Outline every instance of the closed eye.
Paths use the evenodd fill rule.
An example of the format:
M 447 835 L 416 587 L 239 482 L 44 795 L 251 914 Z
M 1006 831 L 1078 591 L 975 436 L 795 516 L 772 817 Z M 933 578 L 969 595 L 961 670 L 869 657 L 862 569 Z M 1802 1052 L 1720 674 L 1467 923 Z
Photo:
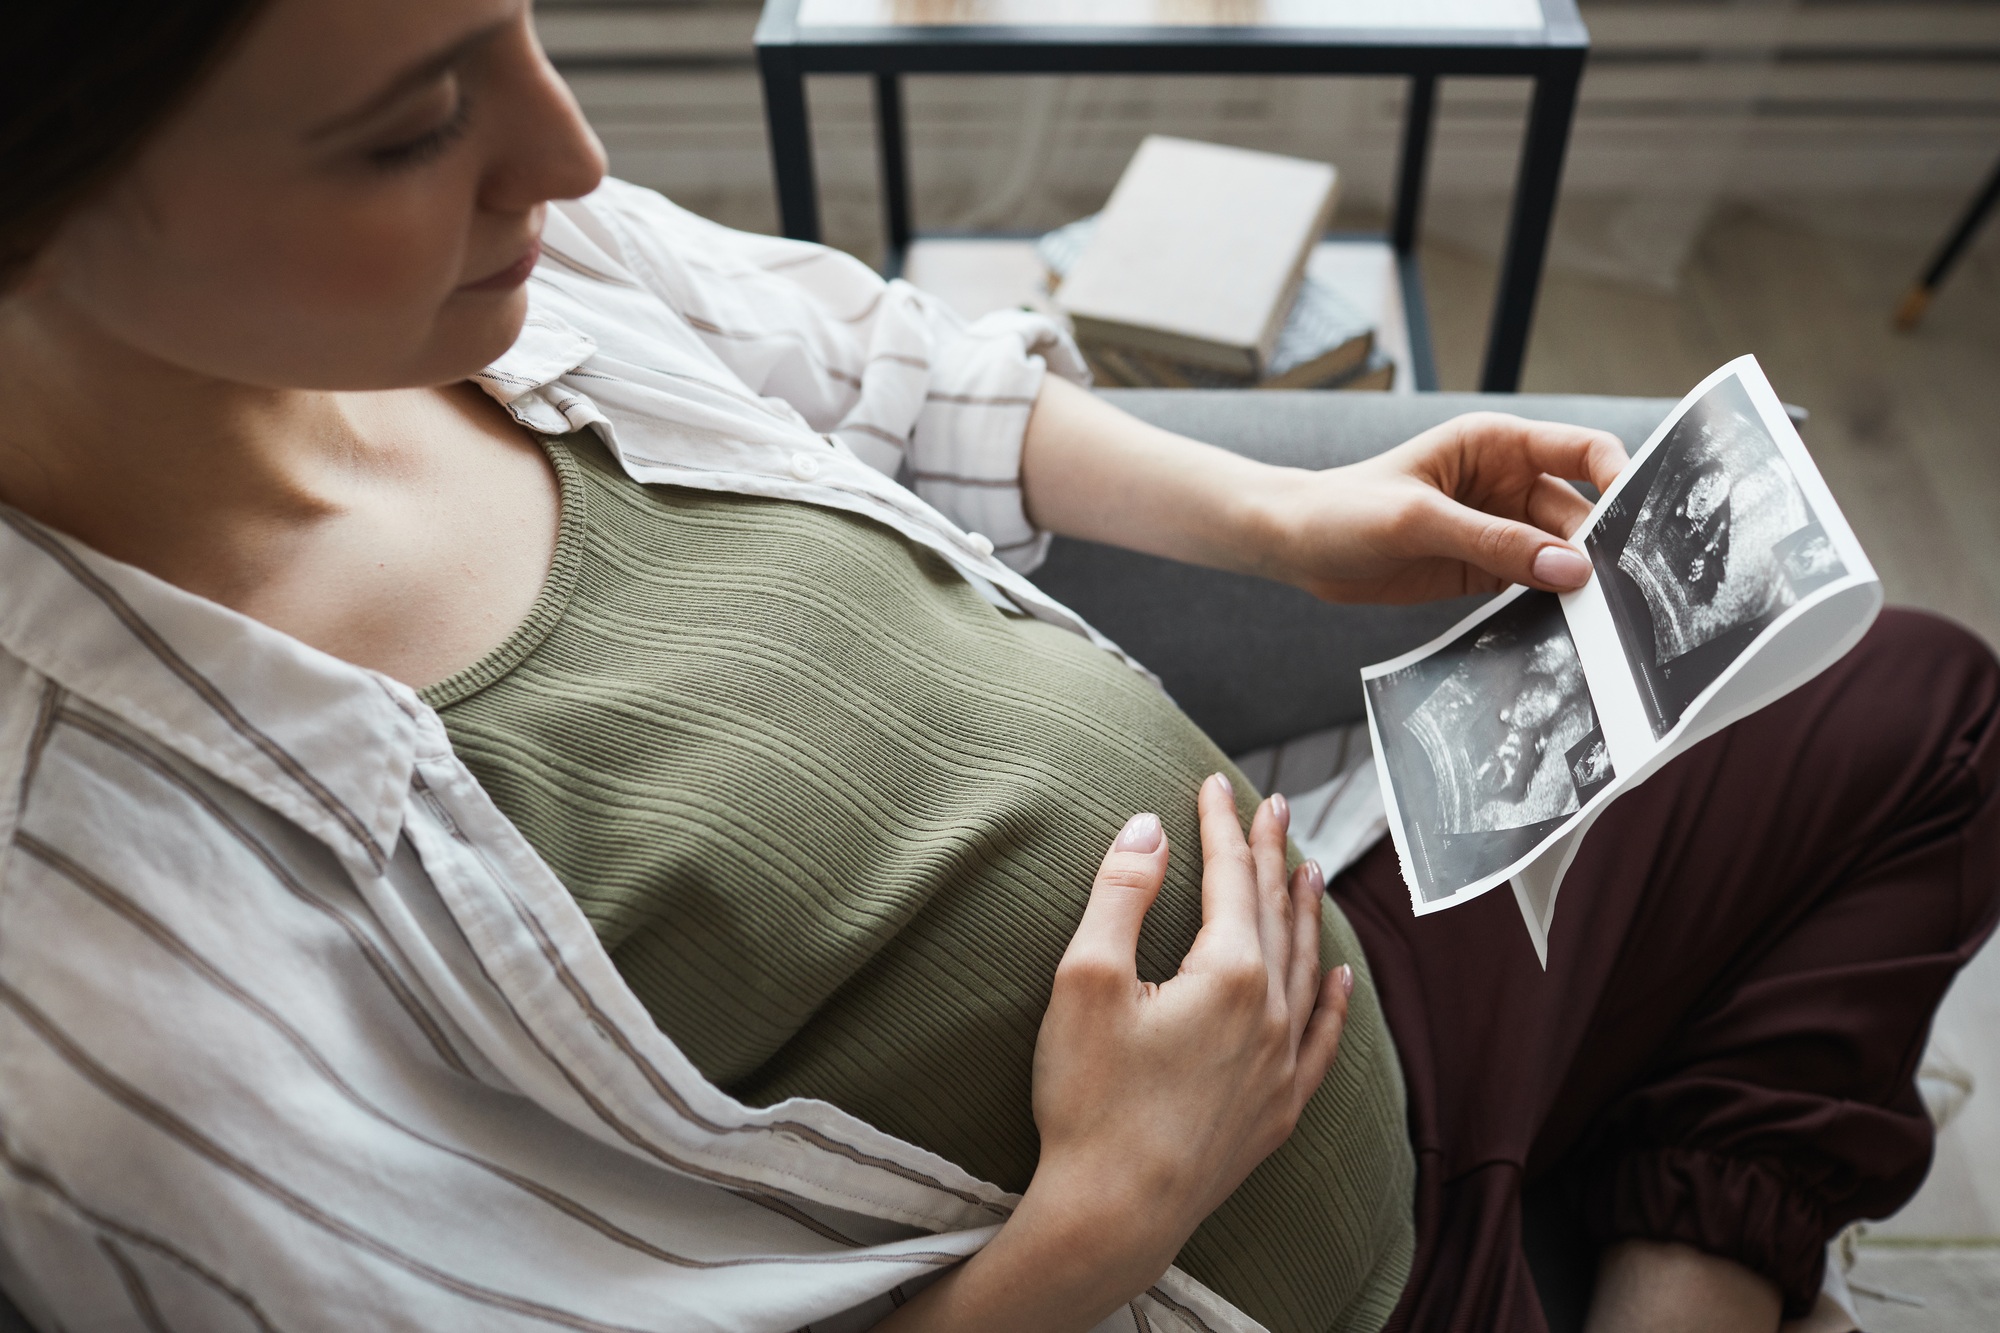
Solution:
M 461 92 L 451 116 L 438 126 L 412 139 L 370 150 L 367 155 L 371 164 L 381 170 L 390 172 L 412 168 L 438 158 L 463 137 L 469 125 L 471 107 L 469 97 Z

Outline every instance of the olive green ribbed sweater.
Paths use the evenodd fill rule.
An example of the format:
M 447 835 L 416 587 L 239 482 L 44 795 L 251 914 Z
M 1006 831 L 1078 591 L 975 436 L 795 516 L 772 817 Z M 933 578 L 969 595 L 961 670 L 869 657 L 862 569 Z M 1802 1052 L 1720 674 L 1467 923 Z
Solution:
M 879 524 L 806 504 L 635 485 L 587 434 L 549 444 L 562 483 L 562 534 L 548 585 L 525 624 L 487 659 L 427 691 L 464 760 L 576 897 L 626 980 L 662 1028 L 708 1077 L 751 1105 L 799 1095 L 823 1098 L 1012 1190 L 1025 1187 L 1038 1155 L 1029 1099 L 1031 1058 L 1054 967 L 1074 929 L 1102 854 L 1128 813 L 1158 810 L 1174 847 L 1169 879 L 1141 938 L 1141 974 L 1160 981 L 1173 975 L 1200 922 L 1196 784 L 1227 761 L 1151 684 L 1076 634 L 996 611 L 942 561 Z M 1182 1267 L 1279 1333 L 1379 1328 L 1399 1295 L 1411 1262 L 1413 1171 L 1398 1064 L 1356 940 L 1337 911 L 1327 911 L 1326 961 L 1354 961 L 1359 978 L 1338 1062 L 1293 1135 L 1195 1235 L 1179 1257 Z M 1237 776 L 1246 815 L 1255 796 Z

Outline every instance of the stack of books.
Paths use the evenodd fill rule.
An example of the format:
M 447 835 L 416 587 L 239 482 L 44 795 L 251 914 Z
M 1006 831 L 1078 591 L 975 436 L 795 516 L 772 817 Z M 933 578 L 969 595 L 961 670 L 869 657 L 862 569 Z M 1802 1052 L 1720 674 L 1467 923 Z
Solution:
M 1337 177 L 1327 164 L 1153 135 L 1142 144 L 1102 212 L 1046 234 L 1036 246 L 1055 295 L 1100 383 L 1133 387 L 1223 387 L 1388 389 L 1395 366 L 1375 347 L 1373 323 L 1333 288 L 1306 273 L 1306 265 L 1332 214 Z

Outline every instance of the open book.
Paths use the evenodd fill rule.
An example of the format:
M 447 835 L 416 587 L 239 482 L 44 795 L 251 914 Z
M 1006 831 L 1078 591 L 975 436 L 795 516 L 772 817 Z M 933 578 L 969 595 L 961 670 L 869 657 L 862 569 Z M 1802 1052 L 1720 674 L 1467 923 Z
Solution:
M 1759 366 L 1747 355 L 1713 373 L 1681 402 L 1602 498 L 1573 540 L 1588 553 L 1596 572 L 1585 588 L 1563 595 L 1513 587 L 1419 650 L 1363 670 L 1369 727 L 1390 829 L 1417 914 L 1440 911 L 1510 882 L 1543 965 L 1557 893 L 1575 852 L 1598 812 L 1690 746 L 1808 681 L 1857 644 L 1883 604 L 1880 582 Z

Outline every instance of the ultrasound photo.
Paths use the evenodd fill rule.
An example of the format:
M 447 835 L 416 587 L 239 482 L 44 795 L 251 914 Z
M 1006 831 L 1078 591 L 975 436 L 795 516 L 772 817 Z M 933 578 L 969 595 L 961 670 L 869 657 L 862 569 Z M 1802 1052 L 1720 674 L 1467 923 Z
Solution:
M 1809 593 L 1847 572 L 1737 375 L 1722 379 L 1686 412 L 1605 512 L 1586 540 L 1656 736 L 1663 736 L 1680 720 L 1690 702 L 1733 663 L 1763 629 Z
M 1452 643 L 1414 664 L 1366 682 L 1421 896 L 1427 903 L 1442 900 L 1511 865 L 1615 776 L 1584 674 L 1557 597 L 1529 591 Z

